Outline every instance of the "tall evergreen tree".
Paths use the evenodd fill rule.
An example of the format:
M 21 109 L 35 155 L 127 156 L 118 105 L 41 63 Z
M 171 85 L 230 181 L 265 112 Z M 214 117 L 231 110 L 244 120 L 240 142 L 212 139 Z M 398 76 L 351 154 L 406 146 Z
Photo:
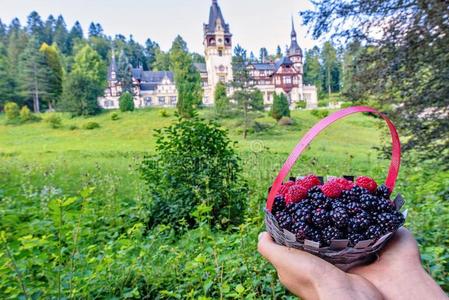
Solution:
M 6 24 L 3 23 L 1 19 L 0 20 L 0 43 L 4 43 L 3 44 L 5 47 L 7 44 L 7 28 Z
M 53 42 L 57 44 L 57 45 L 63 54 L 67 55 L 71 53 L 68 50 L 67 39 L 68 41 L 68 32 L 66 24 L 64 18 L 60 15 L 59 15 L 56 20 L 54 28 L 53 41 Z
M 155 63 L 156 59 L 156 52 L 158 48 L 159 50 L 159 45 L 155 42 L 148 38 L 145 42 L 145 53 L 147 64 L 148 69 L 151 70 L 153 69 L 153 64 Z
M 276 49 L 276 58 L 278 58 L 282 57 L 282 51 L 280 46 L 278 45 Z
M 72 113 L 74 115 L 94 115 L 100 111 L 98 104 L 97 98 L 103 93 L 103 89 L 95 82 L 84 74 L 80 73 L 72 72 L 67 77 L 63 84 L 63 93 L 61 102 L 59 106 L 61 110 Z
M 14 18 L 11 23 L 9 27 L 8 34 L 8 45 L 7 49 L 8 57 L 10 65 L 11 75 L 19 73 L 18 67 L 19 63 L 19 56 L 23 50 L 27 45 L 28 41 L 28 37 L 26 33 L 22 28 L 19 19 Z
M 47 64 L 46 64 L 44 55 L 39 50 L 40 44 L 37 37 L 32 36 L 29 41 L 26 47 L 20 56 L 19 69 L 19 81 L 21 85 L 21 95 L 27 100 L 32 99 L 34 112 L 38 113 L 40 110 L 41 98 L 47 96 L 48 92 L 48 82 L 47 80 L 50 74 L 50 70 Z
M 321 81 L 322 79 L 321 69 L 322 69 L 320 61 L 320 49 L 316 46 L 311 49 L 306 51 L 305 55 L 304 64 L 304 76 L 303 78 L 304 84 L 311 85 L 315 85 L 318 89 L 318 94 L 322 87 Z
M 2 109 L 5 102 L 11 101 L 16 99 L 15 94 L 15 88 L 16 90 L 15 82 L 12 77 L 10 73 L 9 74 L 10 66 L 6 50 L 2 43 L 0 41 L 0 110 Z
M 44 42 L 46 37 L 44 24 L 39 14 L 35 11 L 34 11 L 30 13 L 30 14 L 27 18 L 27 25 L 26 29 L 27 33 L 35 37 L 39 43 L 40 43 Z
M 256 62 L 257 60 L 253 52 L 251 51 L 250 53 L 249 62 Z
M 283 93 L 279 93 L 281 94 L 274 94 L 273 103 L 271 110 L 271 116 L 277 121 L 278 121 L 283 117 L 290 117 L 290 112 L 288 100 L 285 94 Z
M 336 71 L 334 70 L 338 68 L 337 53 L 335 48 L 330 41 L 324 42 L 323 48 L 321 52 L 321 56 L 323 71 L 323 90 L 327 90 L 329 97 L 335 89 L 332 88 L 334 87 L 335 73 Z
M 50 46 L 45 43 L 40 47 L 40 51 L 44 56 L 45 62 L 48 67 L 50 71 L 48 75 L 47 81 L 48 91 L 44 98 L 48 104 L 49 109 L 51 110 L 55 108 L 57 103 L 60 99 L 62 93 L 62 89 L 63 69 L 59 49 L 55 43 Z
M 76 21 L 69 33 L 66 44 L 66 50 L 68 54 L 72 54 L 75 44 L 79 41 L 83 39 L 83 31 L 80 23 L 78 22 L 80 21 Z
M 269 56 L 267 48 L 263 47 L 261 49 L 260 47 L 259 55 L 259 59 L 261 62 L 265 62 L 268 58 Z
M 191 55 L 189 54 L 186 42 L 178 35 L 175 39 L 170 50 L 170 63 L 171 69 L 174 73 L 175 80 L 178 93 L 177 109 L 180 115 L 187 118 L 194 116 L 195 108 L 201 103 L 202 95 L 201 76 L 194 66 L 192 60 Z
M 155 53 L 155 60 L 153 64 L 152 69 L 156 71 L 160 71 L 169 70 L 170 68 L 170 54 L 163 51 L 159 48 L 156 48 Z
M 53 39 L 56 22 L 56 20 L 53 15 L 50 14 L 45 22 L 44 29 L 44 33 L 45 39 L 44 37 L 44 42 L 48 44 L 52 44 L 53 43 Z
M 225 84 L 221 82 L 218 82 L 215 88 L 214 97 L 214 101 L 216 113 L 219 117 L 220 116 L 226 115 L 229 109 L 230 104 L 229 99 L 227 95 L 227 88 Z
M 111 41 L 106 37 L 102 35 L 100 36 L 91 36 L 88 41 L 89 45 L 101 56 L 104 61 L 107 61 L 109 54 L 111 50 Z
M 132 35 L 131 35 L 125 49 L 125 52 L 131 65 L 136 67 L 140 66 L 144 69 L 148 69 L 147 63 L 147 59 L 145 55 L 145 48 L 141 45 L 139 43 L 135 42 Z
M 132 95 L 132 68 L 129 62 L 128 58 L 123 50 L 120 53 L 118 60 L 117 71 L 117 77 L 118 81 L 120 81 L 122 88 L 123 92 L 128 92 Z

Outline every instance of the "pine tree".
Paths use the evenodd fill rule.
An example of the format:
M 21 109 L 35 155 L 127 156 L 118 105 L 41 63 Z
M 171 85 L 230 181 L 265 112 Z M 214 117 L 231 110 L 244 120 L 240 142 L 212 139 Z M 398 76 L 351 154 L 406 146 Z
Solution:
M 250 55 L 249 61 L 252 62 L 256 62 L 257 60 L 253 52 L 251 50 Z
M 50 68 L 49 76 L 47 79 L 48 92 L 45 98 L 51 111 L 55 106 L 56 108 L 56 104 L 60 99 L 62 92 L 63 66 L 62 66 L 60 54 L 56 44 L 50 46 L 45 43 L 41 45 L 40 51 L 44 56 L 46 65 Z
M 119 101 L 119 105 L 120 111 L 124 112 L 129 111 L 134 111 L 134 102 L 132 94 L 128 92 L 125 92 L 120 96 Z
M 174 73 L 175 81 L 178 94 L 177 108 L 179 114 L 183 117 L 189 118 L 195 116 L 195 108 L 201 103 L 202 95 L 201 76 L 193 64 L 191 56 L 188 51 L 186 42 L 179 36 L 177 36 L 174 41 L 170 50 L 170 63 L 171 69 Z
M 10 73 L 9 74 L 10 67 L 6 50 L 0 41 L 0 110 L 4 107 L 5 102 L 15 100 L 15 82 L 12 77 Z
M 50 14 L 47 19 L 44 26 L 44 33 L 45 39 L 44 37 L 44 42 L 48 44 L 52 44 L 53 43 L 53 39 L 56 22 L 55 18 Z
M 304 76 L 303 78 L 304 84 L 311 85 L 315 85 L 319 92 L 321 89 L 322 84 L 321 83 L 322 78 L 321 69 L 322 69 L 320 61 L 320 49 L 316 46 L 311 49 L 306 51 L 305 55 L 304 64 Z
M 282 57 L 282 51 L 280 46 L 278 45 L 276 49 L 276 58 L 278 58 Z
M 123 50 L 120 53 L 118 60 L 117 71 L 117 78 L 121 85 L 123 92 L 127 92 L 132 93 L 132 68 L 126 55 Z
M 145 54 L 146 58 L 147 66 L 149 70 L 153 70 L 153 64 L 155 63 L 156 59 L 156 50 L 159 49 L 159 45 L 155 42 L 148 38 L 145 43 Z
M 269 56 L 267 48 L 263 47 L 261 48 L 260 49 L 259 54 L 259 58 L 260 62 L 266 62 L 266 60 L 267 60 Z
M 19 72 L 19 67 L 18 69 L 19 61 L 19 57 L 21 53 L 25 48 L 28 42 L 28 37 L 26 33 L 22 28 L 19 19 L 14 18 L 9 26 L 8 35 L 7 40 L 8 38 L 7 48 L 8 58 L 10 65 L 10 74 L 16 76 Z
M 290 117 L 290 112 L 288 100 L 284 93 L 279 93 L 281 94 L 274 94 L 273 104 L 271 110 L 271 116 L 277 121 L 278 121 L 283 117 Z
M 214 101 L 216 113 L 218 116 L 222 116 L 226 115 L 229 109 L 229 105 L 230 105 L 229 99 L 227 95 L 227 89 L 225 84 L 221 82 L 218 82 L 215 88 L 214 97 Z
M 167 53 L 158 48 L 156 48 L 155 53 L 155 60 L 153 64 L 152 69 L 156 71 L 162 71 L 169 70 L 170 68 L 170 53 Z
M 51 71 L 45 61 L 45 57 L 39 50 L 39 42 L 36 37 L 32 36 L 29 41 L 26 47 L 20 56 L 19 69 L 19 81 L 21 84 L 21 95 L 27 100 L 31 98 L 32 100 L 34 112 L 36 113 L 40 112 L 40 102 L 42 97 L 46 97 L 48 94 L 48 79 Z
M 69 32 L 66 44 L 66 48 L 67 54 L 72 54 L 73 50 L 74 47 L 77 42 L 83 39 L 83 31 L 81 25 L 77 20 L 74 25 Z
M 53 41 L 58 47 L 61 51 L 63 53 L 67 55 L 70 54 L 68 50 L 67 40 L 68 38 L 68 32 L 66 24 L 64 18 L 60 15 L 59 15 L 55 23 L 53 37 Z
M 42 20 L 39 14 L 35 11 L 34 11 L 30 13 L 30 14 L 27 18 L 27 25 L 26 29 L 28 33 L 30 35 L 35 37 L 39 43 L 40 43 L 44 42 L 46 37 L 45 32 L 45 28 Z
M 7 28 L 6 24 L 3 23 L 1 19 L 0 20 L 0 43 L 3 43 L 3 45 L 6 45 L 7 41 Z
M 338 73 L 338 66 L 337 53 L 335 48 L 330 41 L 324 42 L 323 48 L 321 52 L 321 56 L 323 71 L 322 70 L 323 76 L 323 90 L 327 90 L 329 97 L 333 91 L 336 91 L 334 82 L 336 77 L 338 78 L 338 75 L 335 73 Z

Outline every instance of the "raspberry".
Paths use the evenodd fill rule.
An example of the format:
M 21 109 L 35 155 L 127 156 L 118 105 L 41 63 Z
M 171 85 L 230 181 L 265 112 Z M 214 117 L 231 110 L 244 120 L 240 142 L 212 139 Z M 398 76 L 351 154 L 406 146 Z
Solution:
M 301 179 L 296 182 L 297 185 L 301 186 L 307 190 L 308 190 L 312 188 L 321 184 L 321 183 L 318 177 L 314 175 L 309 175 Z
M 278 192 L 278 194 L 282 195 L 286 196 L 285 195 L 290 187 L 294 185 L 294 182 L 290 181 L 289 181 L 285 183 L 281 186 L 281 187 Z
M 339 197 L 341 194 L 342 190 L 339 184 L 336 183 L 331 181 L 324 184 L 321 188 L 322 192 L 328 197 L 335 198 Z
M 372 178 L 365 176 L 361 176 L 356 179 L 356 185 L 358 186 L 366 189 L 372 193 L 374 193 L 375 192 L 377 188 L 377 184 Z
M 330 181 L 333 182 L 339 185 L 342 190 L 351 190 L 353 188 L 354 184 L 350 181 L 344 178 L 337 178 Z
M 294 185 L 290 187 L 285 195 L 285 201 L 287 205 L 289 205 L 298 202 L 303 199 L 306 198 L 307 194 L 307 192 L 303 187 L 296 185 Z

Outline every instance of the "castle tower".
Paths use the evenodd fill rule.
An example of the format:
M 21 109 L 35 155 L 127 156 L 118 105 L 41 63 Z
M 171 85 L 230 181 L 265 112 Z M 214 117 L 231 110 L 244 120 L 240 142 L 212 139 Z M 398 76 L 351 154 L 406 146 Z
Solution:
M 287 54 L 288 56 L 294 64 L 295 69 L 299 72 L 302 77 L 303 72 L 302 57 L 303 59 L 302 51 L 298 44 L 297 40 L 297 36 L 294 25 L 293 16 L 291 22 L 292 22 L 291 41 L 289 49 L 287 50 Z
M 210 8 L 209 18 L 209 22 L 203 25 L 204 33 L 204 41 L 206 66 L 208 77 L 208 87 L 204 92 L 208 94 L 206 98 L 208 103 L 204 104 L 213 104 L 213 97 L 216 85 L 219 82 L 227 83 L 232 81 L 232 34 L 230 33 L 229 26 L 224 19 L 220 8 L 216 0 L 212 0 L 212 4 Z

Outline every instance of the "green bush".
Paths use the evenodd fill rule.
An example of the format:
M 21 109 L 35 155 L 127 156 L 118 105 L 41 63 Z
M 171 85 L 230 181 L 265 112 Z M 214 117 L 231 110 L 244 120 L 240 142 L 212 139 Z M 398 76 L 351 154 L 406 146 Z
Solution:
M 329 115 L 329 111 L 327 110 L 323 110 L 315 109 L 311 111 L 311 114 L 316 117 L 320 118 L 324 118 L 328 116 Z
M 119 101 L 119 105 L 120 111 L 124 112 L 129 111 L 133 111 L 135 107 L 134 108 L 134 103 L 133 96 L 128 92 L 126 92 L 120 96 Z
M 82 128 L 86 130 L 91 130 L 95 129 L 100 128 L 100 124 L 96 122 L 90 121 L 92 122 L 89 122 L 85 124 L 84 124 Z
M 51 114 L 45 118 L 45 122 L 47 122 L 50 126 L 51 128 L 56 129 L 57 129 L 62 127 L 62 120 L 59 116 L 55 114 Z
M 341 108 L 347 108 L 355 105 L 351 102 L 349 101 L 345 102 L 344 101 L 341 105 Z
M 278 95 L 274 93 L 274 98 L 272 107 L 271 112 L 271 116 L 277 121 L 278 121 L 283 117 L 290 117 L 290 113 L 289 104 L 286 95 L 282 93 Z
M 294 124 L 293 120 L 289 117 L 282 117 L 278 122 L 279 125 L 284 126 L 292 125 Z
M 169 112 L 165 109 L 163 109 L 159 111 L 159 116 L 164 117 L 168 117 L 170 116 Z
M 194 227 L 200 223 L 199 214 L 207 214 L 206 218 L 211 225 L 223 228 L 242 223 L 248 195 L 246 183 L 241 176 L 242 170 L 236 153 L 226 131 L 220 128 L 218 124 L 212 121 L 206 122 L 195 117 L 191 119 L 180 119 L 175 124 L 156 131 L 156 156 L 146 156 L 140 168 L 143 177 L 148 187 L 152 201 L 150 209 L 149 226 L 153 227 L 159 224 L 171 225 L 178 229 Z
M 328 100 L 319 100 L 318 103 L 318 107 L 327 107 L 329 103 Z
M 111 114 L 111 120 L 115 121 L 120 119 L 119 115 L 117 115 L 119 114 L 115 112 Z
M 306 107 L 306 101 L 297 101 L 295 105 L 296 109 L 305 109 Z
M 31 121 L 33 116 L 30 110 L 27 106 L 23 106 L 21 110 L 20 111 L 20 118 L 22 122 L 24 122 Z
M 4 106 L 4 109 L 7 121 L 8 120 L 14 120 L 19 118 L 20 114 L 19 107 L 16 103 L 12 102 L 6 102 Z
M 78 126 L 74 124 L 72 124 L 69 126 L 69 130 L 73 130 L 71 131 L 76 130 L 78 129 Z

